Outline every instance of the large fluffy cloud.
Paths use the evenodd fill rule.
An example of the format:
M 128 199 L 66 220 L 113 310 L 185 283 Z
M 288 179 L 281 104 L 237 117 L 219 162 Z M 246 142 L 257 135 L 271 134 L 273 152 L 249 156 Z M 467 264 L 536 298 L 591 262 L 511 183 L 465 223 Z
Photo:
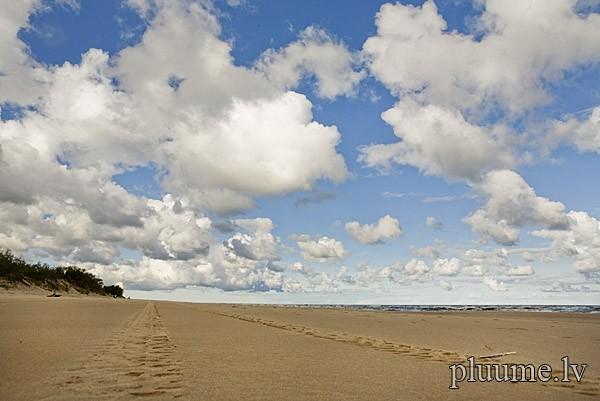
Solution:
M 276 251 L 280 240 L 271 234 L 272 222 L 269 218 L 243 219 L 236 221 L 239 231 L 221 243 L 209 232 L 210 220 L 206 218 L 196 218 L 191 210 L 167 198 L 160 204 L 152 205 L 160 214 L 153 219 L 177 223 L 177 231 L 162 224 L 158 238 L 152 239 L 152 230 L 141 229 L 138 233 L 129 231 L 126 235 L 135 239 L 124 242 L 133 241 L 144 251 L 144 255 L 140 260 L 118 261 L 102 264 L 95 264 L 91 261 L 84 265 L 111 282 L 118 282 L 130 289 L 172 289 L 185 286 L 211 286 L 227 290 L 281 290 L 284 278 L 281 270 L 273 262 L 279 259 Z M 150 245 L 157 248 L 151 252 L 147 249 Z M 148 245 L 142 247 L 144 239 Z M 184 249 L 184 253 L 177 253 L 180 249 Z
M 9 152 L 10 141 L 18 138 L 56 164 L 57 157 L 74 169 L 92 166 L 102 167 L 105 181 L 118 170 L 116 166 L 135 166 L 152 162 L 165 171 L 162 185 L 166 190 L 188 198 L 199 208 L 227 211 L 249 207 L 253 196 L 280 194 L 300 189 L 309 189 L 318 178 L 341 180 L 347 175 L 344 161 L 335 149 L 340 137 L 336 128 L 324 126 L 312 120 L 311 103 L 302 95 L 281 90 L 259 71 L 233 65 L 230 45 L 220 39 L 218 22 L 208 9 L 196 2 L 169 2 L 160 6 L 139 44 L 121 51 L 112 63 L 102 51 L 92 49 L 84 56 L 80 65 L 67 64 L 46 70 L 48 81 L 35 84 L 43 95 L 36 104 L 37 111 L 31 111 L 18 124 L 3 124 L 3 153 Z M 176 89 L 169 84 L 173 76 L 182 80 Z M 39 178 L 53 185 L 53 181 Z
M 161 7 L 139 45 L 124 50 L 119 54 L 116 72 L 125 90 L 136 95 L 136 104 L 159 139 L 161 152 L 156 157 L 168 171 L 163 183 L 166 190 L 185 195 L 201 206 L 222 212 L 250 207 L 252 196 L 280 194 L 300 189 L 308 189 L 320 178 L 340 180 L 346 176 L 345 162 L 335 149 L 340 137 L 336 128 L 324 126 L 312 120 L 311 104 L 303 95 L 286 91 L 261 71 L 233 65 L 230 44 L 219 39 L 220 27 L 214 15 L 197 3 L 169 2 Z M 171 78 L 180 82 L 175 89 L 169 85 Z M 162 105 L 157 111 L 155 104 Z
M 155 259 L 170 260 L 187 260 L 208 254 L 210 243 L 213 239 L 211 232 L 211 222 L 209 218 L 202 216 L 197 216 L 190 208 L 189 203 L 185 200 L 177 200 L 168 194 L 162 201 L 152 200 L 147 201 L 148 211 L 142 219 L 143 226 L 135 229 L 128 228 L 124 230 L 126 234 L 123 243 L 130 248 L 141 250 L 143 254 Z
M 421 105 L 414 101 L 404 99 L 382 114 L 383 120 L 393 127 L 395 135 L 401 140 L 395 143 L 370 145 L 362 148 L 360 158 L 367 166 L 389 168 L 392 163 L 413 165 L 426 173 L 448 177 L 452 179 L 476 179 L 481 173 L 494 168 L 511 166 L 515 163 L 514 158 L 505 143 L 509 134 L 501 127 L 488 128 L 470 124 L 458 111 L 445 109 L 436 105 Z
M 587 274 L 595 272 L 600 272 L 600 222 L 585 212 L 570 211 L 567 215 L 569 219 L 569 226 L 562 230 L 554 230 L 542 229 L 534 232 L 534 235 L 552 240 L 552 247 L 557 255 L 568 256 L 574 258 L 575 262 L 574 266 L 576 270 L 582 273 Z
M 236 220 L 233 234 L 223 241 L 216 238 L 206 213 L 213 211 L 226 213 L 250 207 L 254 197 L 284 194 L 297 190 L 310 190 L 318 179 L 343 180 L 347 173 L 343 157 L 335 151 L 341 135 L 335 126 L 326 126 L 313 120 L 310 101 L 303 95 L 292 91 L 306 72 L 317 76 L 317 93 L 328 98 L 351 93 L 363 73 L 352 71 L 353 58 L 343 44 L 312 28 L 301 35 L 297 42 L 260 60 L 260 68 L 235 65 L 229 43 L 221 38 L 220 25 L 211 3 L 198 1 L 130 1 L 148 25 L 139 42 L 111 56 L 95 48 L 85 52 L 80 63 L 49 66 L 36 63 L 16 34 L 27 25 L 29 15 L 39 10 L 43 2 L 32 1 L 0 5 L 3 30 L 0 34 L 0 104 L 23 109 L 21 118 L 0 123 L 0 245 L 17 251 L 42 250 L 61 263 L 77 263 L 106 273 L 107 280 L 121 282 L 132 288 L 173 288 L 186 285 L 210 285 L 225 289 L 280 289 L 284 280 L 277 264 L 280 240 L 271 233 L 273 226 L 271 220 Z M 112 180 L 114 175 L 148 164 L 160 173 L 161 188 L 169 194 L 159 201 L 131 194 Z M 275 78 L 287 65 L 300 74 L 291 80 Z M 128 261 L 123 259 L 122 249 L 134 249 L 142 254 Z
M 600 221 L 585 212 L 579 211 L 566 211 L 563 204 L 537 195 L 521 176 L 512 171 L 502 170 L 489 173 L 476 187 L 488 200 L 484 207 L 471 214 L 464 220 L 485 240 L 493 240 L 504 245 L 514 245 L 518 242 L 520 229 L 527 225 L 538 227 L 532 234 L 539 237 L 552 240 L 550 248 L 543 251 L 547 258 L 566 256 L 574 259 L 574 267 L 579 273 L 589 274 L 600 270 Z M 501 272 L 507 275 L 530 275 L 535 273 L 529 265 L 518 267 L 507 267 Z M 483 273 L 482 264 L 475 262 L 467 270 Z
M 48 66 L 34 60 L 17 33 L 27 27 L 29 16 L 44 9 L 46 2 L 32 0 L 0 4 L 0 107 L 20 108 L 19 119 L 0 122 L 0 245 L 20 252 L 41 251 L 61 263 L 79 263 L 128 288 L 169 289 L 190 285 L 213 286 L 227 290 L 336 290 L 342 285 L 425 281 L 437 276 L 467 275 L 525 277 L 535 273 L 529 265 L 511 266 L 506 251 L 467 250 L 461 259 L 441 256 L 447 250 L 438 245 L 417 250 L 418 259 L 379 268 L 365 268 L 351 276 L 344 267 L 338 274 L 297 265 L 291 269 L 307 282 L 286 279 L 279 252 L 283 247 L 270 219 L 234 219 L 224 228 L 207 217 L 211 212 L 230 213 L 251 207 L 255 198 L 312 189 L 319 180 L 342 181 L 348 173 L 337 147 L 341 137 L 337 128 L 314 121 L 310 99 L 294 90 L 308 78 L 315 81 L 315 95 L 328 99 L 353 95 L 364 73 L 356 69 L 356 57 L 341 42 L 319 28 L 309 27 L 287 46 L 265 51 L 251 68 L 235 64 L 231 43 L 223 39 L 217 12 L 209 1 L 129 0 L 148 24 L 139 42 L 112 55 L 94 48 L 84 53 L 80 63 Z M 431 0 L 419 7 L 385 4 L 377 15 L 377 34 L 365 42 L 363 52 L 369 71 L 399 99 L 382 117 L 398 137 L 397 143 L 363 146 L 360 158 L 366 165 L 384 169 L 395 163 L 411 165 L 428 174 L 468 182 L 487 202 L 465 220 L 484 239 L 507 245 L 515 244 L 523 227 L 536 226 L 535 235 L 551 241 L 550 255 L 572 257 L 577 271 L 589 275 L 600 271 L 599 221 L 584 212 L 566 212 L 563 205 L 538 195 L 514 170 L 524 158 L 518 146 L 526 146 L 513 124 L 523 113 L 548 101 L 545 82 L 554 81 L 574 67 L 600 60 L 600 16 L 576 14 L 573 1 L 555 2 L 530 1 L 514 3 L 487 0 L 468 34 L 450 31 Z M 579 150 L 599 152 L 598 107 L 586 119 L 567 118 L 549 123 L 544 144 L 573 143 Z M 134 195 L 112 181 L 115 175 L 148 164 L 158 171 L 161 188 L 168 194 L 157 200 Z M 343 244 L 334 238 L 297 236 L 301 255 L 309 261 L 338 262 L 347 254 Z M 397 220 L 387 215 L 374 224 L 347 223 L 346 229 L 361 242 L 369 245 L 401 235 Z M 490 278 L 487 286 L 503 289 L 502 283 Z
M 398 237 L 402 233 L 398 219 L 394 218 L 389 215 L 385 215 L 378 220 L 376 224 L 368 224 L 362 225 L 357 221 L 352 221 L 345 224 L 345 228 L 355 239 L 364 244 L 373 244 L 382 242 L 385 240 Z
M 382 118 L 393 127 L 399 142 L 388 144 L 373 144 L 363 147 L 359 158 L 366 166 L 386 168 L 395 163 L 414 166 L 425 173 L 452 179 L 475 181 L 483 174 L 494 169 L 511 168 L 531 158 L 531 153 L 540 151 L 524 143 L 527 129 L 516 129 L 513 123 L 525 113 L 552 100 L 547 90 L 548 83 L 560 80 L 565 73 L 581 65 L 590 65 L 600 60 L 600 14 L 579 14 L 575 0 L 548 3 L 541 0 L 529 0 L 516 3 L 494 0 L 480 2 L 481 13 L 470 21 L 466 33 L 450 30 L 433 1 L 429 0 L 419 6 L 399 4 L 383 4 L 376 18 L 377 33 L 366 40 L 363 50 L 370 72 L 401 100 L 395 106 L 382 114 Z M 589 122 L 564 121 L 538 135 L 545 137 L 542 142 L 568 141 L 585 150 L 595 150 L 598 143 L 593 115 Z
M 433 1 L 429 0 L 421 6 L 404 5 L 399 3 L 383 5 L 376 17 L 377 34 L 365 41 L 364 50 L 369 59 L 371 72 L 396 94 L 413 94 L 422 100 L 455 109 L 466 110 L 480 107 L 485 103 L 495 103 L 514 113 L 545 101 L 547 97 L 542 81 L 559 79 L 563 72 L 579 64 L 600 60 L 600 15 L 594 14 L 582 16 L 575 9 L 576 0 L 547 2 L 542 0 L 507 2 L 500 0 L 489 0 L 482 3 L 484 12 L 473 21 L 473 33 L 465 34 L 449 29 Z
M 465 220 L 471 227 L 485 239 L 492 239 L 499 243 L 506 245 L 515 244 L 518 240 L 520 227 L 530 224 L 553 228 L 562 228 L 568 224 L 568 220 L 564 213 L 564 205 L 536 195 L 535 191 L 531 188 L 519 174 L 509 170 L 497 170 L 487 174 L 482 181 L 476 185 L 476 189 L 488 198 L 486 205 L 469 216 Z
M 302 95 L 290 92 L 275 99 L 250 102 L 234 102 L 231 109 L 223 119 L 210 123 L 206 131 L 193 133 L 194 126 L 180 122 L 180 126 L 174 130 L 180 138 L 164 146 L 168 157 L 173 160 L 169 167 L 169 173 L 165 180 L 165 189 L 185 194 L 200 204 L 204 204 L 209 208 L 219 210 L 228 206 L 225 191 L 231 191 L 239 196 L 242 202 L 247 195 L 270 195 L 284 193 L 299 189 L 309 189 L 313 182 L 321 178 L 344 179 L 346 171 L 343 158 L 334 150 L 341 136 L 335 127 L 327 127 L 313 121 L 309 101 Z M 249 204 L 250 198 L 244 203 Z
M 25 44 L 20 41 L 17 35 L 20 29 L 29 27 L 28 20 L 30 14 L 41 11 L 42 5 L 42 0 L 22 0 L 24 1 L 6 2 L 0 4 L 0 41 L 0 105 L 5 102 L 23 104 L 30 104 L 37 100 L 39 93 L 39 87 L 37 81 L 45 81 L 45 70 L 28 56 L 28 50 Z

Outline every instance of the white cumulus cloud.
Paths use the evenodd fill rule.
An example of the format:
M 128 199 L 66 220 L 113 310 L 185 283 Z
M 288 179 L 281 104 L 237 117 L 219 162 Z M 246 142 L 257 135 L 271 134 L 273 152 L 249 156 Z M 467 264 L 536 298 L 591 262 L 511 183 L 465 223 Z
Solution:
M 341 242 L 333 238 L 324 236 L 314 239 L 307 235 L 300 235 L 295 237 L 298 247 L 300 248 L 302 257 L 311 261 L 324 262 L 337 261 L 343 258 L 347 253 L 345 248 Z
M 410 100 L 403 99 L 393 107 L 382 114 L 383 120 L 393 127 L 395 135 L 401 140 L 395 143 L 369 145 L 362 148 L 359 160 L 368 166 L 389 169 L 393 163 L 413 165 L 426 174 L 437 175 L 453 179 L 476 179 L 482 173 L 491 169 L 511 166 L 516 163 L 506 143 L 508 139 L 508 132 L 501 127 L 482 127 L 468 123 L 459 111 L 449 110 L 436 105 L 422 105 Z
M 75 263 L 105 273 L 107 281 L 124 283 L 128 288 L 173 288 L 189 285 L 204 285 L 227 289 L 280 290 L 283 284 L 282 268 L 278 266 L 280 241 L 272 232 L 273 224 L 269 219 L 236 219 L 231 235 L 223 241 L 215 238 L 209 212 L 229 213 L 251 207 L 256 196 L 274 196 L 312 188 L 318 180 L 343 181 L 347 174 L 345 162 L 336 149 L 341 137 L 338 128 L 315 122 L 308 97 L 293 91 L 307 72 L 317 77 L 318 92 L 327 98 L 351 94 L 363 74 L 354 70 L 354 60 L 343 44 L 318 31 L 307 30 L 294 44 L 272 54 L 281 64 L 293 59 L 293 69 L 303 73 L 281 84 L 271 70 L 240 66 L 234 62 L 231 44 L 221 38 L 221 29 L 215 8 L 207 2 L 130 0 L 130 4 L 148 24 L 139 41 L 111 56 L 98 48 L 85 51 L 80 62 L 46 66 L 36 62 L 16 33 L 28 24 L 30 14 L 41 11 L 42 1 L 10 2 L 0 6 L 0 101 L 21 109 L 21 118 L 0 123 L 0 246 L 23 252 L 34 250 L 50 256 L 58 263 Z M 113 176 L 145 166 L 152 166 L 165 196 L 159 200 L 130 193 L 114 181 Z M 129 260 L 124 259 L 123 248 L 142 254 Z M 346 254 L 342 245 L 336 256 Z
M 535 231 L 533 234 L 539 237 L 551 239 L 553 251 L 558 255 L 572 257 L 575 261 L 574 266 L 577 271 L 584 274 L 588 273 L 600 272 L 600 221 L 585 212 L 572 211 L 567 214 L 570 223 L 564 230 L 553 230 L 543 229 Z
M 386 240 L 395 238 L 401 235 L 402 231 L 398 219 L 394 218 L 389 215 L 385 215 L 378 220 L 376 224 L 366 224 L 362 225 L 357 221 L 353 221 L 345 223 L 345 228 L 355 239 L 364 244 L 374 244 L 382 242 Z
M 447 29 L 447 23 L 439 13 L 434 1 L 428 0 L 421 6 L 404 5 L 400 3 L 383 5 L 376 17 L 377 34 L 366 41 L 363 48 L 369 59 L 371 72 L 397 95 L 411 94 L 429 103 L 460 110 L 474 109 L 486 104 L 497 104 L 513 113 L 544 102 L 548 97 L 542 82 L 561 79 L 563 72 L 577 65 L 600 60 L 600 15 L 594 14 L 580 16 L 575 8 L 575 1 L 555 1 L 531 0 L 515 2 L 492 0 L 482 2 L 483 11 L 473 22 L 472 32 L 466 34 Z
M 436 259 L 433 264 L 433 272 L 439 275 L 446 276 L 453 276 L 458 274 L 460 270 L 461 264 L 459 258 L 454 258 L 448 259 L 442 258 L 440 259 Z
M 507 291 L 507 289 L 504 284 L 503 282 L 500 282 L 493 278 L 489 277 L 484 277 L 482 281 L 487 287 L 494 291 L 500 292 Z
M 559 228 L 568 225 L 568 220 L 564 213 L 565 206 L 561 203 L 553 201 L 543 197 L 537 196 L 535 192 L 519 174 L 509 170 L 497 170 L 487 174 L 481 182 L 474 187 L 489 199 L 484 207 L 476 211 L 464 220 L 485 239 L 491 239 L 503 245 L 513 245 L 519 240 L 519 228 L 527 224 L 541 225 L 551 228 Z
M 316 77 L 316 92 L 320 96 L 328 99 L 332 99 L 339 95 L 353 95 L 357 84 L 366 74 L 362 71 L 356 71 L 352 68 L 357 62 L 356 57 L 341 43 L 336 41 L 324 30 L 311 26 L 302 31 L 298 40 L 279 50 L 268 49 L 262 56 L 258 63 L 258 69 L 264 72 L 271 81 L 286 88 L 295 87 L 303 76 L 311 74 Z

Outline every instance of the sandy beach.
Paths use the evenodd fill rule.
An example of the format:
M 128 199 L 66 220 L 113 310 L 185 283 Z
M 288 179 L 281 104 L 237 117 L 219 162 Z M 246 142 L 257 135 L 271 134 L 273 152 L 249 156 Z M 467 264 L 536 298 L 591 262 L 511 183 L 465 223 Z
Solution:
M 85 297 L 46 298 L 34 295 L 12 295 L 0 296 L 0 400 L 113 400 L 148 399 L 223 400 L 472 400 L 478 399 L 579 400 L 600 399 L 600 315 L 545 313 L 468 312 L 456 313 L 412 313 L 238 305 L 199 304 Z M 561 358 L 567 354 L 573 363 L 589 364 L 581 383 L 478 383 L 463 382 L 458 390 L 450 390 L 450 363 L 464 363 L 468 355 L 479 355 L 509 351 L 517 354 L 494 359 L 499 362 L 550 364 L 556 373 L 561 370 Z

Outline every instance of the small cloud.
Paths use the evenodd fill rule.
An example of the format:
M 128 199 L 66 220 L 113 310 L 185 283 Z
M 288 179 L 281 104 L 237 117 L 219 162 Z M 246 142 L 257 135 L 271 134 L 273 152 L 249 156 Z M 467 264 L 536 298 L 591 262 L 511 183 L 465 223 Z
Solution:
M 525 265 L 521 266 L 517 266 L 511 267 L 504 272 L 505 275 L 510 276 L 530 276 L 535 274 L 535 270 L 529 265 Z
M 245 0 L 226 0 L 227 5 L 230 7 L 237 7 L 242 6 L 245 2 Z
M 507 288 L 505 287 L 503 282 L 500 282 L 493 278 L 489 277 L 485 277 L 482 282 L 492 290 L 494 291 L 501 292 L 507 291 Z
M 401 235 L 402 231 L 398 219 L 392 217 L 387 215 L 379 219 L 376 224 L 366 224 L 362 225 L 357 221 L 352 221 L 345 224 L 346 231 L 352 235 L 357 240 L 363 244 L 369 245 L 383 242 L 383 240 L 395 238 Z
M 434 217 L 432 216 L 430 216 L 426 218 L 426 225 L 430 227 L 437 231 L 439 231 L 443 229 L 444 227 L 443 223 Z
M 321 203 L 328 200 L 334 200 L 338 195 L 334 192 L 324 192 L 316 191 L 308 195 L 299 198 L 294 201 L 294 206 L 297 207 L 307 206 L 311 204 L 316 204 Z
M 417 248 L 411 247 L 411 251 L 418 257 L 426 257 L 432 259 L 436 259 L 440 258 L 441 254 L 445 252 L 446 248 L 445 242 L 439 239 L 435 239 L 432 245 L 426 246 L 427 247 Z
M 363 95 L 363 97 L 367 99 L 370 103 L 374 104 L 378 103 L 381 99 L 381 96 L 372 88 L 368 88 L 362 91 Z
M 450 259 L 438 259 L 434 261 L 433 266 L 433 270 L 436 274 L 446 276 L 453 276 L 458 274 L 460 269 L 461 264 L 458 258 L 454 258 Z
M 289 269 L 293 272 L 299 273 L 300 274 L 304 276 L 313 276 L 315 273 L 312 268 L 306 266 L 300 262 L 295 262 L 289 266 Z
M 296 241 L 299 248 L 300 248 L 302 257 L 307 260 L 321 262 L 328 262 L 340 260 L 347 254 L 346 250 L 341 242 L 333 238 L 325 236 L 315 239 L 311 238 L 309 235 L 303 234 L 292 236 L 292 238 Z
M 451 195 L 431 196 L 427 196 L 423 198 L 423 203 L 439 203 L 452 202 L 462 200 L 476 199 L 476 195 L 469 193 L 465 193 L 458 195 Z
M 447 291 L 451 291 L 457 288 L 450 282 L 444 280 L 440 280 L 439 283 L 438 283 L 441 288 Z
M 549 292 L 553 293 L 564 292 L 600 292 L 600 289 L 595 289 L 585 285 L 580 285 L 562 282 L 554 282 L 552 286 L 547 288 L 542 288 L 542 292 Z
M 447 195 L 443 196 L 430 196 L 423 198 L 423 202 L 426 203 L 450 202 L 454 201 L 458 198 L 457 197 L 452 195 Z
M 381 193 L 381 195 L 386 198 L 394 198 L 415 197 L 421 197 L 424 195 L 423 194 L 412 192 L 399 193 L 397 192 L 390 192 L 386 191 Z
M 295 32 L 295 28 L 292 22 L 288 20 L 286 20 L 287 28 L 287 29 L 290 33 L 294 33 Z

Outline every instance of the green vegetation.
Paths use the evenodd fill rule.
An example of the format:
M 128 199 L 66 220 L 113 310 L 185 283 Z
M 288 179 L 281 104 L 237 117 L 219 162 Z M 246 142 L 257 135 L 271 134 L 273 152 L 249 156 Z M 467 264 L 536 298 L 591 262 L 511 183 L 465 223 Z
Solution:
M 123 290 L 124 289 L 119 286 L 115 285 L 110 285 L 112 286 L 104 286 L 103 289 L 105 293 L 114 297 L 123 297 Z
M 116 297 L 123 297 L 123 290 L 121 287 L 113 285 L 104 287 L 102 279 L 78 267 L 73 266 L 61 267 L 52 267 L 46 264 L 37 263 L 32 265 L 22 259 L 15 256 L 9 251 L 0 251 L 0 279 L 3 279 L 13 284 L 20 283 L 27 285 L 36 285 L 43 288 L 54 291 L 68 291 L 71 287 L 81 293 L 88 294 L 108 295 Z

